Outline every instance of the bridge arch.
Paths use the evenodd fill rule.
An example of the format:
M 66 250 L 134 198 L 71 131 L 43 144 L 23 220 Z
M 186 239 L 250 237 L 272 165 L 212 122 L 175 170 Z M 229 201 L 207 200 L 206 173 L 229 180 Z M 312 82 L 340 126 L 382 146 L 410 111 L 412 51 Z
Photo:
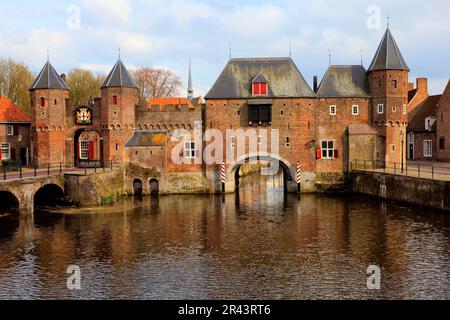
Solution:
M 0 190 L 0 215 L 6 213 L 8 213 L 12 211 L 16 212 L 20 210 L 20 205 L 18 197 L 12 192 L 10 191 L 4 190 Z
M 284 173 L 284 186 L 285 192 L 297 192 L 297 184 L 295 180 L 296 170 L 288 160 L 274 154 L 266 153 L 268 154 L 248 154 L 243 156 L 239 158 L 231 164 L 227 166 L 226 175 L 226 192 L 238 190 L 239 176 L 239 170 L 242 165 L 246 163 L 264 161 L 275 163 L 279 164 L 279 170 L 281 168 Z
M 40 187 L 34 194 L 33 200 L 34 208 L 54 207 L 63 204 L 65 199 L 65 195 L 64 191 L 61 187 L 56 184 L 49 183 L 51 184 L 46 184 Z

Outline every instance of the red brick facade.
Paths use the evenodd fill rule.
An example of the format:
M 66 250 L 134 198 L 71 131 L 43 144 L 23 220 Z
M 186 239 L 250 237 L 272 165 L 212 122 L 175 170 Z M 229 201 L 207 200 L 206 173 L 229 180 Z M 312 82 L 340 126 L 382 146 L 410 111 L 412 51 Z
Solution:
M 450 81 L 449 81 L 443 94 L 437 106 L 436 117 L 437 115 L 437 146 L 438 144 L 437 153 L 437 157 L 439 161 L 450 161 L 450 125 L 449 127 L 450 119 Z

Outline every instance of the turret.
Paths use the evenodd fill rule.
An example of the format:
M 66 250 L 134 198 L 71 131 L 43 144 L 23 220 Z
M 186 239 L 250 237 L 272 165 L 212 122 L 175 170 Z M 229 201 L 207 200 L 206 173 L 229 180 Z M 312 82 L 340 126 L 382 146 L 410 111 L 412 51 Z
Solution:
M 377 130 L 379 134 L 378 149 L 379 150 L 378 159 L 387 162 L 406 163 L 406 131 L 408 119 L 408 112 L 407 108 L 408 100 L 408 79 L 409 69 L 388 27 L 373 60 L 368 70 L 368 76 L 371 92 L 373 98 L 372 113 L 372 124 Z
M 126 161 L 124 145 L 133 134 L 135 121 L 135 111 L 139 98 L 139 92 L 138 87 L 133 78 L 124 65 L 120 58 L 119 59 L 112 70 L 101 86 L 102 106 L 102 127 L 105 132 L 103 139 L 104 146 L 104 161 L 110 160 L 123 162 Z
M 65 121 L 65 104 L 69 94 L 69 87 L 56 71 L 48 60 L 42 70 L 29 89 L 31 97 L 32 129 L 32 159 L 35 164 L 57 164 L 65 161 L 66 150 L 65 133 L 66 126 Z

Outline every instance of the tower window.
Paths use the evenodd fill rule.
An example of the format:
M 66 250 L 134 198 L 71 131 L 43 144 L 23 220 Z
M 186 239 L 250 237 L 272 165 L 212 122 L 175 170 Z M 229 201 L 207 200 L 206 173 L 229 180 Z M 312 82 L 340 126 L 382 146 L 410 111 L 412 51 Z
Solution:
M 383 114 L 384 112 L 384 105 L 382 104 L 378 104 L 377 111 L 378 114 Z
M 46 98 L 42 97 L 40 99 L 40 105 L 41 107 L 45 107 L 45 99 Z
M 397 80 L 393 80 L 392 83 L 393 88 L 396 89 L 397 89 L 398 84 Z
M 352 108 L 352 115 L 357 116 L 355 115 L 359 115 L 359 106 L 357 105 L 353 105 Z
M 407 113 L 407 106 L 405 103 L 403 106 L 403 114 L 406 115 Z
M 119 147 L 119 145 L 117 143 L 115 146 L 116 151 L 118 151 Z
M 117 95 L 113 95 L 112 100 L 113 100 L 112 104 L 113 102 L 113 105 L 117 105 L 118 103 L 118 99 Z
M 55 98 L 54 103 L 55 107 L 57 104 L 57 100 Z
M 330 108 L 330 115 L 335 116 L 337 112 L 337 109 L 335 105 L 332 105 L 328 108 Z

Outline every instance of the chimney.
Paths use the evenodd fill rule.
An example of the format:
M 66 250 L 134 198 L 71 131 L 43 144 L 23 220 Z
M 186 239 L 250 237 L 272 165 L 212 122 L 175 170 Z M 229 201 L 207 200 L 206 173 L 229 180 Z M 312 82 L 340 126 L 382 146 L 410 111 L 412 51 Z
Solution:
M 319 77 L 315 76 L 313 78 L 313 89 L 316 94 L 318 90 L 318 78 Z
M 64 73 L 62 73 L 60 77 L 61 77 L 64 82 L 68 82 L 66 80 L 66 74 Z
M 410 82 L 408 82 L 408 91 L 410 91 L 414 90 L 414 83 Z
M 428 96 L 428 79 L 426 78 L 417 78 L 416 83 L 416 87 L 418 92 L 427 96 Z

